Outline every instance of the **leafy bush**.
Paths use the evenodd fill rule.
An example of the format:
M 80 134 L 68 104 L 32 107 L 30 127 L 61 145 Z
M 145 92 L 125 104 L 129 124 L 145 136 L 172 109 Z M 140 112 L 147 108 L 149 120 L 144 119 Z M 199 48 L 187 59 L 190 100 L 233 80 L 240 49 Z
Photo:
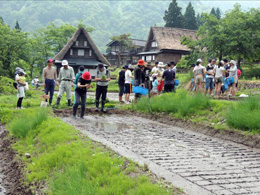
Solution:
M 19 111 L 18 116 L 13 119 L 9 125 L 11 132 L 17 137 L 22 138 L 26 137 L 29 131 L 35 128 L 45 120 L 47 120 L 48 116 L 48 110 L 46 109 L 40 108 L 37 108 L 33 109 L 28 109 Z
M 237 128 L 243 130 L 255 130 L 260 131 L 260 124 L 259 120 L 260 112 L 260 98 L 258 97 L 250 97 L 230 107 L 229 111 L 227 113 L 226 120 L 227 118 L 227 123 L 229 126 Z
M 0 76 L 0 94 L 5 95 L 15 94 L 16 93 L 16 89 L 13 86 L 13 82 L 15 81 L 9 78 Z
M 141 98 L 141 100 L 134 106 L 137 110 L 151 113 L 152 112 L 164 112 L 176 114 L 176 116 L 183 117 L 189 116 L 195 113 L 200 110 L 209 108 L 210 106 L 210 102 L 209 98 L 204 96 L 201 94 L 196 94 L 192 96 L 188 95 L 187 91 L 182 90 L 177 93 L 170 93 L 164 94 L 161 96 L 157 96 L 149 100 L 148 98 Z
M 242 75 L 244 78 L 251 79 L 253 78 L 260 79 L 260 68 L 251 68 L 249 69 L 245 69 L 242 73 Z

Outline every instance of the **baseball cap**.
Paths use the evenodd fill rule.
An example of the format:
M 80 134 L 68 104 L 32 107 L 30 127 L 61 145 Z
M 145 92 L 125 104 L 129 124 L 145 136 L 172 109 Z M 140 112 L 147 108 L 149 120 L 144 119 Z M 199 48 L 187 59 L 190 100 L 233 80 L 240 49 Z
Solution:
M 62 60 L 62 66 L 67 65 L 68 65 L 68 61 L 66 60 Z
M 49 59 L 45 62 L 48 63 L 52 63 L 54 61 L 51 59 Z

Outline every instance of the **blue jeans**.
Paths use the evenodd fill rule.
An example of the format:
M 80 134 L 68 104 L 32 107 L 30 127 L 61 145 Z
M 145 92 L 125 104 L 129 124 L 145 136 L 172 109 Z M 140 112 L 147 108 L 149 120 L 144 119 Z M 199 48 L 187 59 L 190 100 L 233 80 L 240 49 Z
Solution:
M 210 88 L 211 90 L 215 87 L 214 86 L 213 78 L 206 78 L 206 90 Z
M 50 105 L 52 102 L 54 91 L 55 85 L 55 81 L 52 79 L 46 79 L 45 82 L 46 86 L 45 89 L 45 93 L 47 96 L 50 91 L 50 95 L 49 101 Z
M 86 101 L 87 95 L 86 93 L 82 94 L 81 94 L 76 91 L 75 92 L 75 102 L 73 106 L 73 115 L 76 116 L 77 110 L 77 109 L 81 98 L 81 112 L 80 117 L 83 117 L 85 113 Z

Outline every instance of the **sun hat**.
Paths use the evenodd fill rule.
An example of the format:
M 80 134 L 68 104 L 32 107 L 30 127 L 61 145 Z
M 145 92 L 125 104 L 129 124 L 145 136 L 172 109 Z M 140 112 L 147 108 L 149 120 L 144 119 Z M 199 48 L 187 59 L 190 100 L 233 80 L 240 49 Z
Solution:
M 236 65 L 236 61 L 234 60 L 230 60 L 230 64 L 233 64 L 235 66 Z
M 157 73 L 153 74 L 152 75 L 153 78 L 157 76 L 159 74 Z
M 54 61 L 51 59 L 49 59 L 45 62 L 48 63 L 52 63 Z
M 82 74 L 82 78 L 85 80 L 91 80 L 91 74 L 89 72 L 85 72 Z
M 133 65 L 129 65 L 128 68 L 128 69 L 132 69 L 130 70 L 134 69 L 134 66 Z
M 202 60 L 201 59 L 197 59 L 197 63 L 198 62 L 202 63 Z
M 137 65 L 142 66 L 144 66 L 146 64 L 144 60 L 143 59 L 139 59 Z
M 166 66 L 162 63 L 164 62 L 159 62 L 158 65 L 158 67 L 164 67 Z
M 68 65 L 68 61 L 66 60 L 62 60 L 62 66 Z

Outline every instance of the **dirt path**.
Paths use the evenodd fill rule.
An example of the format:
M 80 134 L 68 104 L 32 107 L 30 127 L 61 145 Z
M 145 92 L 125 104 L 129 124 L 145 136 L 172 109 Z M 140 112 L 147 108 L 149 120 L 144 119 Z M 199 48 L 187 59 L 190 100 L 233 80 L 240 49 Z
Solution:
M 11 146 L 13 140 L 11 140 L 7 137 L 8 133 L 5 130 L 3 125 L 0 125 L 0 195 L 32 195 L 32 193 L 28 185 L 26 188 L 23 183 L 23 174 L 21 170 L 23 165 L 22 164 L 17 162 L 15 158 L 16 155 L 14 151 Z
M 260 149 L 252 149 L 242 145 L 216 138 L 213 138 L 193 131 L 185 130 L 176 126 L 172 126 L 139 117 L 133 116 L 128 117 L 123 115 L 90 115 L 82 119 L 75 120 L 70 117 L 62 117 L 64 121 L 73 125 L 83 133 L 88 135 L 92 139 L 103 143 L 122 155 L 127 157 L 142 164 L 148 164 L 151 171 L 171 182 L 178 187 L 182 188 L 189 194 L 203 195 L 206 194 L 260 194 L 260 167 L 259 163 L 260 157 Z

